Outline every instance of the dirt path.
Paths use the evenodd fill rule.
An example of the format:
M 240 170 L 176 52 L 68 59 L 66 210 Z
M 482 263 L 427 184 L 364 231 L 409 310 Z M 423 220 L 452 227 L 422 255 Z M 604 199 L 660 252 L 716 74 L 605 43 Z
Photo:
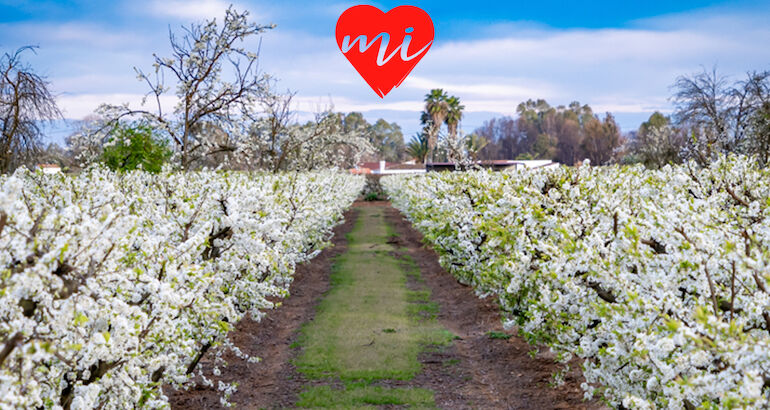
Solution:
M 496 302 L 478 299 L 470 288 L 460 284 L 440 267 L 435 253 L 423 245 L 421 237 L 400 214 L 386 202 L 360 202 L 346 214 L 346 222 L 335 230 L 334 248 L 328 249 L 308 264 L 299 267 L 289 297 L 261 323 L 245 320 L 239 324 L 233 338 L 236 344 L 248 353 L 262 356 L 262 362 L 253 364 L 229 356 L 230 367 L 223 370 L 222 381 L 240 381 L 238 392 L 230 400 L 239 408 L 285 408 L 295 406 L 301 391 L 331 389 L 328 393 L 332 395 L 351 384 L 343 380 L 310 379 L 293 366 L 303 354 L 296 341 L 302 324 L 314 321 L 317 305 L 329 289 L 329 279 L 334 258 L 347 250 L 346 234 L 352 230 L 354 221 L 363 208 L 375 208 L 382 213 L 393 234 L 386 240 L 391 256 L 414 263 L 419 268 L 420 276 L 406 281 L 410 290 L 417 294 L 422 289 L 429 291 L 431 301 L 438 307 L 435 317 L 439 324 L 457 337 L 450 345 L 428 349 L 418 355 L 422 368 L 411 380 L 374 380 L 365 389 L 433 391 L 433 400 L 439 408 L 497 408 L 530 409 L 602 408 L 598 403 L 583 403 L 580 387 L 582 376 L 575 370 L 566 375 L 564 384 L 556 388 L 549 387 L 551 376 L 558 367 L 548 358 L 530 358 L 533 347 L 517 337 L 509 337 L 503 332 Z M 218 394 L 211 388 L 201 387 L 185 392 L 169 392 L 173 408 L 220 408 Z
M 444 360 L 458 360 L 458 366 L 450 375 L 440 363 L 426 355 L 424 362 L 424 372 L 414 380 L 435 392 L 437 406 L 444 408 L 566 409 L 599 409 L 604 407 L 598 403 L 587 403 L 582 400 L 583 393 L 580 386 L 583 380 L 577 361 L 570 364 L 573 370 L 565 376 L 565 383 L 556 388 L 550 387 L 551 377 L 558 368 L 551 359 L 542 354 L 534 359 L 529 354 L 535 348 L 522 339 L 515 336 L 506 339 L 497 303 L 490 298 L 485 300 L 479 299 L 470 287 L 460 284 L 438 264 L 438 256 L 433 250 L 423 244 L 421 234 L 414 229 L 398 210 L 389 206 L 385 210 L 388 222 L 397 234 L 393 239 L 399 246 L 400 251 L 410 255 L 418 265 L 424 280 L 431 290 L 433 300 L 439 303 L 441 309 L 438 315 L 438 320 L 460 338 L 454 342 L 452 348 L 442 354 Z
M 291 407 L 296 401 L 297 395 L 304 383 L 298 376 L 290 362 L 296 355 L 297 351 L 291 347 L 296 341 L 299 329 L 305 323 L 314 319 L 316 305 L 329 287 L 329 278 L 334 258 L 347 250 L 346 235 L 352 230 L 358 211 L 352 208 L 344 214 L 344 223 L 335 228 L 331 246 L 322 252 L 310 262 L 298 266 L 290 290 L 290 297 L 283 300 L 280 307 L 270 312 L 260 323 L 247 318 L 238 324 L 232 337 L 234 344 L 248 354 L 260 357 L 261 361 L 257 363 L 249 363 L 228 353 L 224 355 L 230 365 L 222 373 L 222 378 L 213 377 L 205 357 L 200 364 L 209 378 L 226 382 L 238 381 L 240 387 L 230 400 L 239 409 L 280 408 Z M 199 385 L 190 391 L 176 391 L 168 387 L 164 389 L 169 397 L 172 409 L 221 409 L 219 396 L 215 389 Z

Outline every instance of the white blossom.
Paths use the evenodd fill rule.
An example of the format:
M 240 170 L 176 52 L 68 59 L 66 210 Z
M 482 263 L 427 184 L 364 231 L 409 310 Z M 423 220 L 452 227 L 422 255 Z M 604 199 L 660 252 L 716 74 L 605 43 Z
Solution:
M 258 320 L 275 305 L 270 300 L 287 296 L 295 266 L 326 246 L 334 225 L 362 188 L 364 179 L 331 171 L 267 175 L 238 172 L 147 173 L 139 171 L 116 174 L 101 168 L 90 168 L 76 176 L 34 173 L 20 169 L 13 175 L 0 176 L 0 345 L 0 350 L 13 343 L 9 356 L 0 362 L 0 408 L 56 407 L 67 401 L 72 408 L 164 407 L 168 403 L 159 386 L 164 383 L 179 387 L 191 382 L 188 367 L 207 345 L 232 349 L 240 358 L 251 359 L 228 340 L 228 331 L 247 314 Z M 224 399 L 235 390 L 232 384 L 223 387 Z M 214 355 L 215 367 L 224 365 L 221 355 Z
M 473 285 L 479 294 L 495 294 L 507 316 L 507 323 L 518 325 L 519 333 L 532 342 L 546 344 L 556 352 L 574 354 L 583 360 L 586 397 L 601 395 L 610 405 L 631 408 L 682 408 L 686 406 L 767 408 L 770 404 L 770 300 L 770 170 L 757 168 L 752 158 L 723 157 L 704 169 L 692 163 L 649 171 L 641 167 L 590 167 L 586 160 L 582 167 L 495 173 L 487 171 L 384 177 L 382 183 L 396 207 L 400 208 L 441 254 L 441 263 L 462 282 Z

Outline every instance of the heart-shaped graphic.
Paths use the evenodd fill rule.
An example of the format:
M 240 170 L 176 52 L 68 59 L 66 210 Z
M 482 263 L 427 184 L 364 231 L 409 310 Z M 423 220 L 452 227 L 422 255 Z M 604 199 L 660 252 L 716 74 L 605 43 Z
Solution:
M 346 10 L 338 19 L 335 33 L 338 46 L 344 55 L 374 91 L 383 99 L 394 87 L 398 87 L 427 52 L 432 44 L 434 37 L 434 28 L 430 16 L 420 8 L 412 6 L 399 6 L 385 13 L 375 7 L 367 5 L 357 5 Z

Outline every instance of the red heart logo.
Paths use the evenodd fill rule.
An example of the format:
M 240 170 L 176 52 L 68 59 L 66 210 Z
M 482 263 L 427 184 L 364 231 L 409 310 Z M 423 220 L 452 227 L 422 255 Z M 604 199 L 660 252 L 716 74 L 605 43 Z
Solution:
M 335 33 L 338 46 L 347 59 L 375 92 L 383 99 L 394 87 L 398 87 L 427 52 L 432 44 L 434 37 L 434 28 L 430 16 L 420 8 L 412 6 L 399 6 L 385 13 L 375 7 L 367 5 L 357 5 L 346 10 L 338 19 Z

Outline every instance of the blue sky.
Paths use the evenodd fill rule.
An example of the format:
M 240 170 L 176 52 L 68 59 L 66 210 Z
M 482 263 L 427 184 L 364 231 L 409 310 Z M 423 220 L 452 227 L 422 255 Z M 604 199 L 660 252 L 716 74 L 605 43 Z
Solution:
M 264 1 L 244 0 L 235 2 L 236 8 L 250 10 L 253 21 L 278 25 L 262 37 L 261 68 L 279 79 L 278 87 L 296 91 L 295 105 L 300 119 L 331 103 L 339 111 L 361 111 L 371 120 L 381 117 L 401 124 L 407 137 L 417 131 L 423 95 L 436 86 L 462 98 L 467 111 L 461 127 L 468 133 L 493 116 L 513 114 L 518 103 L 529 98 L 545 98 L 554 105 L 577 101 L 590 104 L 598 112 L 612 111 L 625 131 L 634 129 L 655 110 L 670 112 L 670 86 L 678 76 L 716 65 L 721 72 L 737 79 L 748 70 L 770 69 L 770 1 L 650 1 L 640 2 L 516 1 L 494 2 L 427 1 L 406 3 L 420 6 L 432 16 L 436 30 L 435 44 L 405 82 L 382 100 L 371 91 L 336 47 L 333 30 L 338 16 L 355 2 Z M 167 29 L 178 30 L 182 24 L 221 16 L 230 2 L 225 0 L 42 1 L 0 0 L 0 52 L 7 52 L 23 45 L 39 45 L 38 53 L 27 57 L 37 70 L 49 78 L 68 119 L 82 119 L 102 102 L 138 104 L 145 89 L 135 78 L 133 66 L 150 70 L 153 53 L 168 54 Z M 405 2 L 369 2 L 385 11 Z M 60 128 L 51 131 L 51 139 L 60 141 L 69 130 Z M 257 48 L 256 40 L 247 46 Z M 173 105 L 171 97 L 164 104 Z

